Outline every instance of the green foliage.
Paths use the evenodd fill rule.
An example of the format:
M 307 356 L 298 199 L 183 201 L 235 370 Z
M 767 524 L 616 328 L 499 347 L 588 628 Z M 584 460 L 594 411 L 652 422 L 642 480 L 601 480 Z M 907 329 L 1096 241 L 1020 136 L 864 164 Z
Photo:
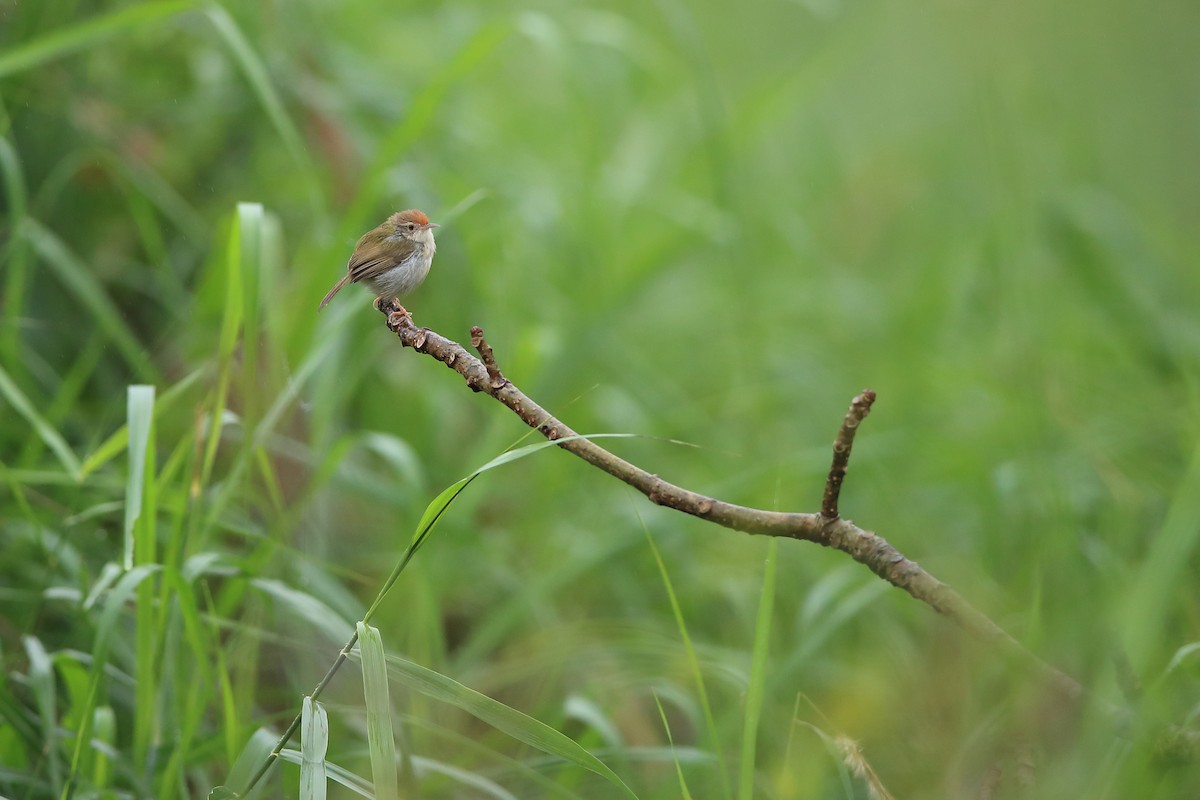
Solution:
M 1180 0 L 1145 9 L 1113 0 L 974 4 L 632 2 L 557 4 L 512 0 L 452 3 L 0 0 L 0 796 L 34 798 L 318 796 L 372 796 L 385 761 L 426 797 L 733 797 L 975 796 L 1000 768 L 1000 796 L 1196 797 L 1200 492 L 1200 275 L 1196 8 Z M 604 445 L 676 483 L 747 505 L 811 512 L 819 504 L 834 431 L 852 395 L 870 385 L 881 398 L 858 438 L 841 508 L 965 594 L 1027 646 L 1094 691 L 1080 707 L 837 553 L 730 533 L 657 507 L 552 446 L 509 452 L 527 433 L 514 417 L 435 364 L 400 348 L 360 290 L 314 312 L 361 232 L 406 206 L 443 223 L 431 279 L 407 303 L 419 323 L 460 340 L 482 324 L 507 375 L 579 431 L 637 434 Z M 303 701 L 362 619 L 379 632 L 366 699 L 349 665 L 314 704 Z M 305 707 L 305 736 L 268 761 L 281 729 Z

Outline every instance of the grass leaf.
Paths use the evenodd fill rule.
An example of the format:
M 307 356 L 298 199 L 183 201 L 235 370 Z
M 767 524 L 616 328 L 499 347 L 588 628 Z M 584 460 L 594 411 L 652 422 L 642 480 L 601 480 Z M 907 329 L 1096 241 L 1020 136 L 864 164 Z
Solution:
M 660 699 L 657 693 L 653 693 L 656 706 L 659 712 L 663 727 L 673 754 L 675 753 L 675 745 L 668 720 Z M 678 757 L 674 757 L 673 760 L 680 786 L 680 792 L 684 800 L 691 800 L 692 797 L 682 770 Z
M 688 665 L 697 689 L 704 715 L 706 730 L 719 766 L 725 797 L 733 796 L 727 766 L 720 750 L 720 739 L 700 664 L 685 622 L 682 609 L 661 555 L 643 521 L 646 538 L 658 568 L 687 657 Z M 658 708 L 662 714 L 661 702 Z M 664 714 L 663 720 L 665 725 L 666 719 Z
M 77 256 L 51 231 L 30 217 L 26 217 L 21 233 L 31 244 L 66 293 L 71 294 L 80 307 L 91 315 L 100 331 L 112 341 L 138 377 L 147 383 L 156 383 L 158 375 L 137 335 L 126 323 L 122 315 L 95 277 L 93 270 Z M 80 321 L 74 319 L 73 324 L 78 326 Z
M 392 724 L 392 710 L 389 692 L 387 662 L 381 637 L 377 628 L 358 622 L 357 627 L 359 639 L 364 695 L 367 717 L 368 743 L 376 796 L 380 800 L 397 800 L 399 793 L 397 777 L 398 756 Z
M 148 475 L 153 475 L 154 463 L 149 463 L 149 473 L 146 465 L 153 449 L 151 431 L 154 414 L 154 403 L 155 391 L 153 386 L 135 385 L 127 388 L 127 417 L 129 468 L 126 483 L 123 564 L 126 570 L 133 568 L 135 552 L 135 527 L 142 512 L 143 493 Z
M 778 539 L 772 538 L 768 543 L 758 612 L 756 620 L 754 647 L 750 679 L 746 694 L 738 796 L 740 800 L 753 800 L 757 757 L 757 736 L 764 698 L 775 591 Z
M 56 456 L 73 481 L 80 481 L 82 472 L 79 459 L 57 430 L 48 424 L 35 409 L 33 405 L 0 365 L 0 393 L 7 401 L 33 428 L 37 434 Z
M 572 739 L 536 719 L 467 687 L 453 679 L 397 656 L 387 656 L 388 672 L 395 679 L 412 689 L 436 700 L 455 706 L 512 737 L 532 747 L 575 764 L 603 777 L 631 797 L 637 796 L 611 769 Z
M 129 441 L 129 427 L 124 425 L 111 435 L 85 458 L 80 469 L 81 479 L 87 477 L 126 449 Z M 173 409 L 177 401 L 192 387 L 211 372 L 208 366 L 201 366 L 174 384 L 159 396 L 153 406 L 153 412 L 156 418 Z
M 226 43 L 250 84 L 253 92 L 266 112 L 271 123 L 305 181 L 314 218 L 326 217 L 324 203 L 316 178 L 317 171 L 306 150 L 301 135 L 290 118 L 271 81 L 263 61 L 251 46 L 230 14 L 219 5 L 211 4 L 204 10 L 217 32 Z
M 1186 568 L 1195 555 L 1200 538 L 1200 443 L 1193 450 L 1190 463 L 1179 481 L 1164 521 L 1157 534 L 1150 539 L 1149 551 L 1125 594 L 1121 618 L 1123 639 L 1136 672 L 1144 674 L 1157 652 L 1168 644 L 1169 640 L 1162 635 L 1164 624 L 1169 617 L 1166 610 Z
M 323 706 L 307 696 L 303 700 L 301 731 L 300 792 L 300 800 L 325 800 L 327 792 L 325 761 L 329 740 L 329 728 L 327 714 Z

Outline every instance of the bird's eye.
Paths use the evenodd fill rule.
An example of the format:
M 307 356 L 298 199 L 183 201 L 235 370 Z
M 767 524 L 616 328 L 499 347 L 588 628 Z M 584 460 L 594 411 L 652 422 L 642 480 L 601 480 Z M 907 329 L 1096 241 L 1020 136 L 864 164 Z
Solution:
M 406 224 L 406 226 L 408 230 L 412 230 L 415 228 L 415 224 L 410 222 Z

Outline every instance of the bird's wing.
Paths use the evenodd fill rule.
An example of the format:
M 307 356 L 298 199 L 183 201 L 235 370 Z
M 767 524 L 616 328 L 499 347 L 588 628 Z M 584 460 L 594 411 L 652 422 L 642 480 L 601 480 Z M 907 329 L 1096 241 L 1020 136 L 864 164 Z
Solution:
M 379 276 L 395 265 L 394 254 L 389 254 L 382 242 L 377 244 L 356 250 L 349 262 L 347 267 L 351 282 L 358 282 Z

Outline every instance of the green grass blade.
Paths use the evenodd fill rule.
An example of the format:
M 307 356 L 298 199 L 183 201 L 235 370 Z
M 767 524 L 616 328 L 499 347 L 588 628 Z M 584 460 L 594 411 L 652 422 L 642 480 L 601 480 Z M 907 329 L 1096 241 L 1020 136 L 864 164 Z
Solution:
M 625 434 L 597 434 L 599 435 L 567 437 L 553 442 L 546 441 L 504 452 L 466 477 L 444 490 L 428 506 L 411 541 L 361 621 L 368 622 L 412 558 L 426 540 L 442 514 L 474 478 L 486 471 L 571 439 L 615 437 L 629 437 Z M 252 584 L 281 600 L 326 631 L 335 641 L 338 637 L 338 622 L 335 613 L 314 597 L 296 591 L 276 581 L 257 579 Z M 295 392 L 304 384 L 312 367 L 323 362 L 322 350 L 310 355 L 293 380 L 288 390 L 279 397 L 268 412 L 254 438 L 261 439 L 274 423 L 275 419 L 292 400 Z M 314 693 L 317 697 L 337 670 L 342 656 L 338 659 Z M 300 721 L 299 714 L 288 730 L 281 737 L 277 745 L 281 749 Z M 220 494 L 210 510 L 210 520 L 215 518 L 222 503 Z M 358 638 L 357 629 L 342 650 L 343 655 L 352 647 Z M 235 476 L 246 461 L 239 460 L 232 471 Z M 600 762 L 589 755 L 596 764 Z
M 168 689 L 161 685 L 157 691 L 162 695 L 174 694 L 176 698 L 164 697 L 162 705 L 172 710 L 171 716 L 160 719 L 160 728 L 173 731 L 174 739 L 166 764 L 156 776 L 159 800 L 173 800 L 181 794 L 180 787 L 186 785 L 186 769 L 194 760 L 195 745 L 220 742 L 219 736 L 209 736 L 206 717 L 217 692 L 211 664 L 220 649 L 209 645 L 192 586 L 178 569 L 164 566 L 162 585 L 158 601 L 159 607 L 168 611 L 160 615 L 158 635 L 164 640 L 158 684 L 175 684 Z M 185 442 L 180 446 L 193 446 L 195 442 Z M 183 648 L 185 641 L 191 651 Z
M 154 412 L 154 402 L 155 390 L 153 386 L 135 385 L 127 389 L 127 416 L 129 471 L 127 475 L 125 502 L 123 566 L 126 570 L 133 568 L 135 561 L 135 528 L 142 513 L 144 491 L 147 480 L 152 479 L 153 463 L 148 475 L 147 461 L 153 450 L 151 431 Z M 139 559 L 139 563 L 153 563 L 153 545 L 152 540 L 149 544 L 151 556 L 145 560 Z
M 226 763 L 236 763 L 242 737 L 241 711 L 237 705 L 232 682 L 232 676 L 223 647 L 213 647 L 216 674 L 221 703 L 221 722 L 220 731 Z M 217 619 L 211 595 L 206 588 L 205 593 L 206 608 L 210 619 Z M 214 639 L 218 639 L 220 632 L 214 628 L 209 633 Z M 267 753 L 272 750 L 269 746 Z
M 372 784 L 364 778 L 344 768 L 333 762 L 326 760 L 324 765 L 327 778 L 351 790 L 356 794 L 369 800 L 375 800 L 376 796 Z M 280 760 L 299 765 L 303 764 L 303 753 L 293 748 L 285 748 L 278 753 Z
M 223 307 L 224 314 L 222 318 L 218 339 L 217 355 L 223 369 L 227 366 L 238 342 L 238 334 L 242 327 L 246 305 L 244 301 L 244 285 L 245 275 L 242 262 L 244 250 L 243 235 L 241 227 L 242 217 L 241 213 L 235 213 L 225 246 L 225 253 L 223 283 L 226 289 Z
M 108 151 L 100 151 L 97 156 L 110 162 L 110 168 L 128 184 L 130 194 L 138 193 L 190 240 L 197 242 L 206 242 L 210 234 L 208 223 L 190 201 L 147 163 L 137 160 L 131 153 L 123 152 L 118 156 Z
M 336 338 L 328 337 L 309 353 L 299 367 L 292 374 L 285 388 L 279 393 L 254 430 L 253 437 L 254 448 L 263 446 L 285 410 L 291 406 L 317 370 L 328 362 L 328 353 L 337 346 Z M 244 448 L 237 460 L 227 474 L 220 490 L 212 500 L 205 522 L 206 527 L 211 528 L 239 486 L 242 476 L 250 462 L 248 455 L 252 448 Z M 219 439 L 220 425 L 228 383 L 229 355 L 224 355 L 225 360 L 222 364 L 222 372 L 210 419 L 210 432 L 205 454 L 205 475 L 211 466 Z M 230 345 L 231 352 L 236 339 L 236 327 Z
M 76 735 L 69 776 L 63 787 L 60 797 L 65 800 L 73 794 L 75 778 L 78 773 L 85 749 L 91 748 L 91 727 L 94 716 L 94 710 L 99 704 L 101 687 L 109 655 L 117 630 L 117 625 L 124 607 L 144 580 L 158 570 L 155 565 L 143 565 L 126 572 L 109 593 L 97 627 L 92 650 L 91 681 L 87 698 L 79 715 L 80 723 Z
M 153 386 L 135 385 L 127 388 L 127 427 L 130 432 L 128 450 L 129 468 L 126 474 L 126 492 L 124 538 L 124 568 L 127 572 L 135 565 L 157 564 L 157 502 L 153 424 L 155 391 Z M 134 757 L 140 764 L 149 756 L 155 729 L 162 727 L 155 724 L 155 717 L 161 710 L 155 699 L 161 683 L 156 680 L 159 642 L 158 607 L 153 581 L 146 580 L 137 587 L 135 648 L 136 673 L 134 715 Z
M 75 359 L 57 381 L 52 400 L 39 409 L 42 417 L 53 427 L 69 423 L 73 415 L 85 401 L 81 397 L 90 379 L 94 378 L 98 364 L 103 360 L 108 345 L 101 337 L 90 337 L 81 346 Z M 31 437 L 22 451 L 17 463 L 30 463 L 41 444 Z M 10 375 L 11 379 L 19 385 L 32 382 L 32 377 Z M 31 350 L 21 348 L 24 354 L 33 354 Z M 17 367 L 23 369 L 28 366 L 22 362 Z
M 85 458 L 80 469 L 80 479 L 86 478 L 126 449 L 129 441 L 129 427 L 122 426 Z M 152 410 L 156 419 L 174 408 L 175 403 L 193 386 L 210 373 L 208 366 L 202 366 L 189 374 L 162 393 L 156 400 Z
M 508 735 L 538 750 L 563 759 L 603 777 L 631 797 L 637 796 L 611 769 L 572 739 L 536 719 L 465 686 L 452 679 L 407 660 L 394 656 L 387 656 L 388 670 L 391 677 L 412 689 L 436 700 L 455 706 Z
M 241 268 L 242 248 L 239 221 L 236 215 L 231 223 L 225 246 L 225 257 L 221 265 L 223 269 L 222 282 L 225 288 L 222 317 L 217 341 L 216 358 L 218 372 L 215 389 L 211 393 L 211 404 L 208 410 L 208 429 L 196 489 L 202 491 L 206 487 L 215 461 L 222 430 L 234 366 L 234 355 L 243 321 L 243 272 Z M 231 488 L 225 488 L 216 498 L 205 521 L 205 529 L 211 527 L 224 504 Z M 233 468 L 225 486 L 229 487 L 240 481 L 241 462 Z
M 1161 529 L 1150 541 L 1150 550 L 1131 584 L 1130 590 L 1123 595 L 1125 601 L 1120 618 L 1124 644 L 1136 672 L 1144 675 L 1147 668 L 1154 660 L 1156 652 L 1170 643 L 1170 639 L 1163 636 L 1163 628 L 1171 616 L 1168 612 L 1174 594 L 1179 591 L 1184 582 L 1182 576 L 1193 558 L 1200 539 L 1200 443 L 1193 450 L 1191 461 L 1176 490 Z
M 290 118 L 271 81 L 265 65 L 243 34 L 230 14 L 223 7 L 213 4 L 205 8 L 205 13 L 241 68 L 276 132 L 305 180 L 314 220 L 326 217 L 323 198 L 315 177 L 317 170 L 307 153 L 301 135 Z
M 417 757 L 412 760 L 421 768 L 422 774 L 435 774 L 447 777 L 462 785 L 473 793 L 492 797 L 498 800 L 518 800 L 517 797 L 492 780 L 480 774 L 463 769 L 459 769 L 445 763 L 431 759 Z
M 327 793 L 327 784 L 325 762 L 329 739 L 329 728 L 327 714 L 323 706 L 307 696 L 303 700 L 301 731 L 300 800 L 325 800 Z
M 125 322 L 120 312 L 95 278 L 92 270 L 80 259 L 52 232 L 31 218 L 27 217 L 21 233 L 29 241 L 66 293 L 71 294 L 81 307 L 91 314 L 101 332 L 110 338 L 138 377 L 148 383 L 156 383 L 157 374 L 139 338 Z M 74 321 L 73 325 L 77 327 L 80 321 Z
M 248 431 L 252 431 L 261 413 L 262 404 L 259 393 L 251 388 L 259 385 L 258 362 L 259 348 L 258 344 L 261 340 L 260 321 L 260 288 L 262 273 L 264 207 L 257 203 L 238 203 L 236 210 L 236 234 L 239 250 L 236 263 L 241 275 L 243 312 L 242 317 L 242 340 L 255 345 L 241 348 L 242 384 L 245 394 L 241 416 Z M 247 448 L 253 448 L 253 437 L 247 436 L 244 443 Z
M 42 742 L 55 743 L 58 724 L 57 715 L 57 692 L 52 660 L 39 639 L 32 636 L 23 636 L 22 641 L 29 664 L 28 673 L 29 681 L 42 730 Z M 59 787 L 62 783 L 62 771 L 61 758 L 58 747 L 51 743 L 46 754 L 49 774 L 52 785 Z
M 81 477 L 81 465 L 77 456 L 59 433 L 45 421 L 4 369 L 0 366 L 0 393 L 7 401 L 33 428 L 37 434 L 56 456 L 73 481 L 79 481 Z
M 164 0 L 160 2 L 145 2 L 90 19 L 77 25 L 59 30 L 10 50 L 0 57 L 0 77 L 33 68 L 46 62 L 67 56 L 105 40 L 127 29 L 168 18 L 189 10 L 195 6 L 194 0 Z
M 325 603 L 312 595 L 295 589 L 277 580 L 261 578 L 252 580 L 251 584 L 274 599 L 281 608 L 280 613 L 287 612 L 294 618 L 310 625 L 314 631 L 319 631 L 332 642 L 342 643 L 350 626 L 349 622 Z
M 502 453 L 444 490 L 428 504 L 406 550 L 363 617 L 363 622 L 369 622 L 386 595 L 394 585 L 409 562 L 427 539 L 437 522 L 461 492 L 477 477 L 487 471 L 572 439 L 595 438 L 638 438 L 631 434 L 593 434 L 567 437 L 552 442 L 548 441 L 539 442 Z
M 262 763 L 270 761 L 269 757 L 274 747 L 276 737 L 265 728 L 257 728 L 242 749 L 232 767 L 223 786 L 215 787 L 213 792 L 224 791 L 223 797 L 254 797 L 262 794 L 265 783 L 259 783 L 251 793 L 246 793 L 245 788 Z M 214 797 L 210 792 L 210 798 Z
M 1164 671 L 1164 674 L 1172 672 L 1177 668 L 1186 660 L 1196 653 L 1200 653 L 1200 642 L 1192 642 L 1178 649 L 1173 655 Z
M 675 745 L 668 720 L 657 692 L 654 692 L 654 698 L 672 753 L 675 754 Z M 680 786 L 681 796 L 686 800 L 691 800 L 691 796 L 681 765 L 677 756 L 673 756 L 673 760 L 676 770 Z
M 30 259 L 28 244 L 22 237 L 12 236 L 5 251 L 4 313 L 0 319 L 0 353 L 6 363 L 15 365 L 20 363 L 19 343 L 19 332 L 26 286 L 28 281 Z M 6 138 L 0 138 L 0 169 L 3 173 L 5 193 L 8 202 L 7 225 L 10 230 L 21 230 L 26 215 L 27 193 L 21 161 L 14 147 Z
M 765 691 L 767 665 L 775 592 L 778 539 L 772 538 L 768 543 L 760 602 L 756 621 L 755 638 L 750 680 L 746 694 L 738 796 L 740 800 L 751 800 L 754 796 L 754 787 L 757 747 L 757 735 Z
M 357 628 L 359 639 L 364 695 L 367 717 L 368 743 L 376 796 L 380 800 L 397 800 L 399 793 L 397 774 L 398 755 L 392 723 L 392 711 L 388 683 L 388 667 L 383 645 L 378 629 L 359 622 Z
M 93 788 L 102 792 L 110 787 L 114 763 L 109 753 L 119 753 L 116 734 L 116 716 L 113 708 L 109 704 L 95 708 L 93 724 L 93 740 L 98 743 L 92 769 L 91 781 Z
M 808 722 L 793 718 L 793 726 L 801 726 L 811 731 L 820 738 L 828 754 L 838 773 L 843 795 L 847 800 L 854 800 L 857 796 L 850 771 L 842 758 L 835 738 L 816 726 Z
M 705 723 L 711 746 L 718 764 L 725 796 L 732 797 L 732 790 L 728 769 L 721 751 L 719 735 L 699 661 L 684 619 L 681 605 L 675 592 L 664 562 L 648 530 L 643 524 L 646 537 L 657 566 L 672 609 L 672 612 L 684 646 L 690 670 L 696 685 L 705 719 Z
M 125 488 L 125 543 L 122 565 L 126 571 L 133 569 L 133 565 L 156 564 L 156 508 L 154 445 L 154 386 L 129 386 L 126 392 L 126 427 L 130 433 Z M 158 687 L 156 663 L 160 648 L 154 583 L 144 580 L 137 588 L 136 676 L 133 724 L 133 755 L 140 764 L 148 756 L 155 729 L 155 716 L 160 709 L 154 698 Z

